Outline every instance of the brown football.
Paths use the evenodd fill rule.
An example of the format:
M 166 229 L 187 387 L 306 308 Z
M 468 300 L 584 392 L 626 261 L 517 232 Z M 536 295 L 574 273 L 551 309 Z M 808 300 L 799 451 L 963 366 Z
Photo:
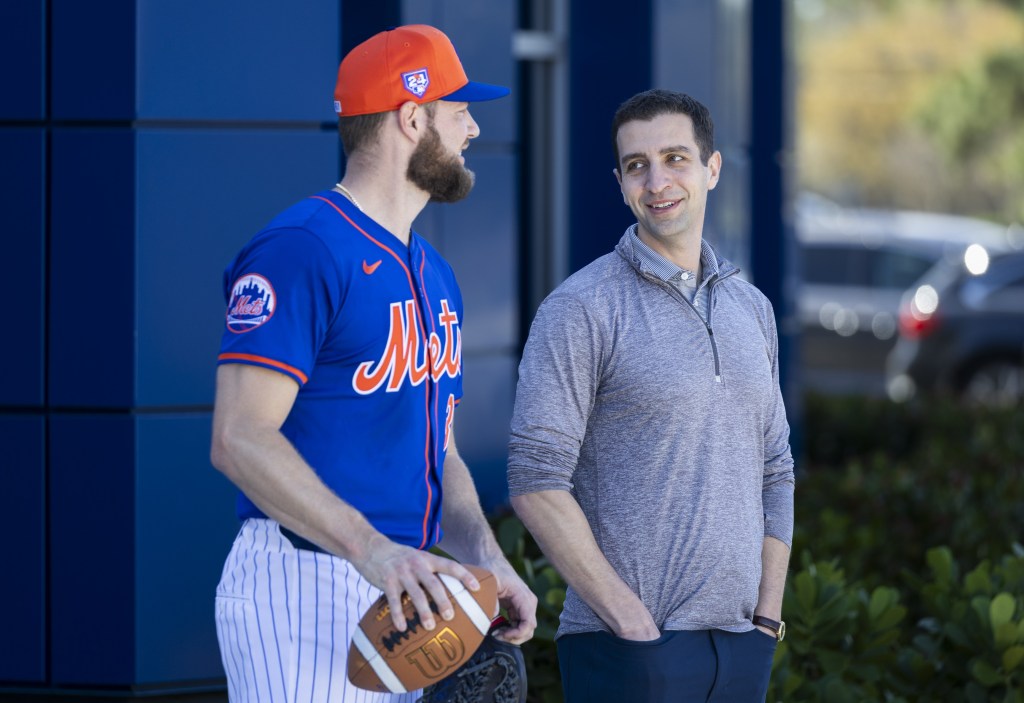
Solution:
M 454 619 L 446 621 L 437 616 L 434 630 L 424 628 L 407 594 L 403 594 L 402 605 L 407 625 L 406 631 L 399 631 L 394 626 L 386 599 L 382 595 L 362 617 L 351 642 L 348 659 L 348 678 L 355 686 L 372 691 L 399 693 L 416 690 L 441 680 L 468 660 L 475 652 L 483 640 L 498 609 L 496 579 L 489 571 L 473 565 L 465 565 L 480 582 L 480 590 L 470 591 L 459 580 L 444 574 L 437 574 L 447 589 L 454 611 Z M 437 612 L 432 600 L 431 607 Z

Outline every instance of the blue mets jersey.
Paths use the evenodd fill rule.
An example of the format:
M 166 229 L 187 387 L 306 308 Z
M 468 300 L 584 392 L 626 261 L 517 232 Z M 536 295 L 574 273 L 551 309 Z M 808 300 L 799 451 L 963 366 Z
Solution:
M 375 528 L 396 542 L 425 549 L 439 541 L 442 473 L 454 410 L 462 394 L 461 351 L 462 298 L 451 267 L 430 244 L 412 232 L 408 247 L 335 191 L 324 191 L 284 211 L 246 245 L 225 271 L 226 321 L 218 363 L 241 363 L 265 367 L 289 376 L 300 385 L 296 401 L 281 430 L 329 488 L 365 515 Z M 243 494 L 238 495 L 239 518 L 266 516 Z

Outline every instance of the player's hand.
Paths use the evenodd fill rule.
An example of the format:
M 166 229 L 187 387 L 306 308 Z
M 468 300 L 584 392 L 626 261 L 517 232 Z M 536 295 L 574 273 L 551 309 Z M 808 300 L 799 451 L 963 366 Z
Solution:
M 537 625 L 536 612 L 538 600 L 536 596 L 504 558 L 480 565 L 493 573 L 497 581 L 497 593 L 500 605 L 505 608 L 510 625 L 495 632 L 493 636 L 509 643 L 519 645 L 531 638 Z
M 615 633 L 619 638 L 632 641 L 643 642 L 648 642 L 659 638 L 662 634 L 652 620 L 645 623 L 637 623 L 621 630 Z
M 367 549 L 365 559 L 353 562 L 360 574 L 384 592 L 388 602 L 393 623 L 399 631 L 404 631 L 407 626 L 402 606 L 403 594 L 407 594 L 419 616 L 420 621 L 427 630 L 433 630 L 436 626 L 436 618 L 430 604 L 431 599 L 436 606 L 437 612 L 445 621 L 454 618 L 454 610 L 446 589 L 436 574 L 443 573 L 458 579 L 469 589 L 475 591 L 479 589 L 479 583 L 472 573 L 455 561 L 424 551 L 398 544 L 381 535 Z
M 646 607 L 637 598 L 636 606 L 631 613 L 625 615 L 618 621 L 623 624 L 612 628 L 614 634 L 619 638 L 639 642 L 651 641 L 659 638 L 662 634 Z

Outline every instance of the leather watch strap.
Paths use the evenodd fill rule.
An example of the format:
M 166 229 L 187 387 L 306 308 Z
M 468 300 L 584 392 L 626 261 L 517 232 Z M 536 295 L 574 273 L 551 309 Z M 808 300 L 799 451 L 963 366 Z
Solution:
M 757 626 L 765 627 L 775 632 L 777 640 L 781 642 L 784 638 L 786 629 L 784 621 L 776 621 L 760 615 L 755 615 L 752 619 L 752 623 Z

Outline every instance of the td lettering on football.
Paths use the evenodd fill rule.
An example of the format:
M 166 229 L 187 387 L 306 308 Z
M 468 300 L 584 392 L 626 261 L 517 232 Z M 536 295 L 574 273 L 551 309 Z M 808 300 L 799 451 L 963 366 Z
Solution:
M 480 645 L 498 611 L 496 578 L 490 572 L 477 566 L 465 565 L 479 581 L 480 589 L 474 592 L 468 589 L 458 580 L 445 574 L 438 574 L 448 592 L 454 611 L 454 619 L 447 621 L 435 616 L 435 628 L 429 631 L 423 626 L 407 594 L 403 593 L 402 606 L 407 626 L 406 630 L 400 632 L 394 626 L 387 600 L 382 596 L 366 611 L 354 633 L 348 656 L 348 678 L 355 686 L 372 691 L 399 693 L 416 690 L 441 680 L 468 660 Z M 435 605 L 431 599 L 431 607 L 437 612 Z

